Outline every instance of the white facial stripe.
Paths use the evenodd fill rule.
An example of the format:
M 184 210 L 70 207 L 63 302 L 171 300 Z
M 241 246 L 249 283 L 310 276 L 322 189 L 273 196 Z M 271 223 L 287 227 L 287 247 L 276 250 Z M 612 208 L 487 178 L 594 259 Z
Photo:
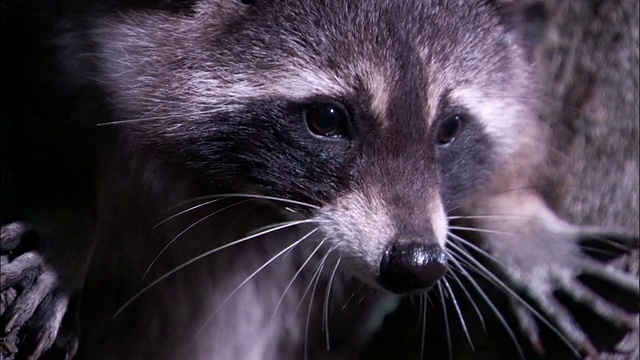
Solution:
M 448 228 L 448 223 L 446 214 L 444 210 L 444 207 L 440 201 L 433 206 L 431 213 L 431 222 L 435 237 L 438 244 L 444 249 L 446 241 Z
M 359 190 L 340 197 L 335 204 L 324 207 L 321 212 L 319 218 L 323 221 L 322 226 L 324 232 L 330 240 L 339 244 L 342 252 L 350 255 L 368 265 L 359 267 L 361 271 L 368 272 L 378 267 L 381 255 L 387 245 L 387 243 L 397 231 L 388 211 L 388 207 L 375 191 L 370 191 L 365 194 Z
M 393 219 L 390 208 L 380 196 L 376 189 L 370 189 L 365 192 L 359 191 L 353 191 L 337 199 L 336 203 L 322 208 L 318 217 L 321 222 L 321 228 L 329 240 L 338 244 L 342 254 L 356 260 L 352 265 L 356 271 L 366 274 L 365 278 L 376 276 L 382 255 L 386 249 L 399 234 L 397 225 Z M 431 224 L 436 241 L 440 247 L 444 248 L 447 236 L 448 226 L 446 215 L 442 203 L 437 200 L 427 206 L 429 219 L 424 219 Z M 425 236 L 424 243 L 434 241 Z
M 473 88 L 460 88 L 452 91 L 450 95 L 454 103 L 460 104 L 468 108 L 473 116 L 484 125 L 484 129 L 492 140 L 498 142 L 497 146 L 500 150 L 499 156 L 506 158 L 516 150 L 518 146 L 519 136 L 520 131 L 529 123 L 523 117 L 524 112 L 521 104 L 517 101 L 516 94 L 491 93 L 491 92 Z
M 359 74 L 364 81 L 366 90 L 371 97 L 372 101 L 371 105 L 373 113 L 376 115 L 376 120 L 380 123 L 383 128 L 387 125 L 387 114 L 389 102 L 389 91 L 388 82 L 391 77 L 387 74 L 385 74 L 383 69 L 376 68 L 376 66 L 365 64 L 357 65 L 353 70 L 353 74 Z
M 348 86 L 332 75 L 315 69 L 288 69 L 285 77 L 280 74 L 255 76 L 245 75 L 236 75 L 223 81 L 213 77 L 206 71 L 190 74 L 192 79 L 188 84 L 186 90 L 195 96 L 198 104 L 221 105 L 249 101 L 253 99 L 266 99 L 278 97 L 295 100 L 299 100 L 316 95 L 323 95 L 329 97 L 342 97 L 348 93 Z M 267 81 L 256 82 L 260 79 Z

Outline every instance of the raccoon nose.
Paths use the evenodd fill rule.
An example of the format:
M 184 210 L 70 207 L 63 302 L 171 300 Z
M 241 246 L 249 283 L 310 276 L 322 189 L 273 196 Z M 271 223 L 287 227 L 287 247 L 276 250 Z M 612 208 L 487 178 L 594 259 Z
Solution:
M 447 268 L 447 258 L 445 253 L 439 245 L 435 244 L 425 244 L 415 243 L 397 244 L 391 245 L 384 253 L 381 263 L 380 270 L 379 281 L 383 287 L 392 292 L 399 294 L 407 294 L 420 291 L 425 291 L 431 288 L 439 279 L 445 275 Z

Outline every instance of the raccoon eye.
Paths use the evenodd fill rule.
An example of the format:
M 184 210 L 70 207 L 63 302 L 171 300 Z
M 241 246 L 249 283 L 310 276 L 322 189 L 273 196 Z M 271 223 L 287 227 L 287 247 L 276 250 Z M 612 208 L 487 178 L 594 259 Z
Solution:
M 305 114 L 308 128 L 315 134 L 326 137 L 331 137 L 335 138 L 340 137 L 347 136 L 347 126 L 348 116 L 345 110 L 341 106 L 335 105 L 319 105 L 310 107 L 307 109 Z
M 437 131 L 437 140 L 438 144 L 443 145 L 447 144 L 453 141 L 461 131 L 463 124 L 463 119 L 461 115 L 456 114 L 448 117 L 443 121 L 439 125 Z

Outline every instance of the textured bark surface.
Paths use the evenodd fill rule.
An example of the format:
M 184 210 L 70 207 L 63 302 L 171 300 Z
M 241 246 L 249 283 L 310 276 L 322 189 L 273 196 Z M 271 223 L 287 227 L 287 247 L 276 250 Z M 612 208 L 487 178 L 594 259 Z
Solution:
M 615 1 L 584 1 L 546 0 L 550 18 L 546 39 L 536 55 L 546 76 L 547 104 L 542 117 L 550 126 L 553 151 L 550 155 L 550 171 L 547 175 L 548 182 L 545 187 L 550 203 L 562 217 L 577 223 L 624 227 L 637 231 L 639 218 L 639 159 L 639 111 L 638 107 L 639 75 L 639 24 L 637 0 Z

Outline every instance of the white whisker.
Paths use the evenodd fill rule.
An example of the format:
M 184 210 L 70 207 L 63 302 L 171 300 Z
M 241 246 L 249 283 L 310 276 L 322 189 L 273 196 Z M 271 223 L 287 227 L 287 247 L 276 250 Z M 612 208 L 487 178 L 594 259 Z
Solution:
M 579 352 L 561 331 L 560 331 L 553 325 L 549 321 L 530 305 L 519 295 L 505 284 L 483 265 L 463 250 L 458 248 L 459 254 L 456 256 L 463 256 L 473 265 L 478 273 L 479 274 L 484 277 L 492 283 L 499 289 L 518 301 L 531 312 L 564 342 L 577 357 L 579 357 Z M 479 289 L 477 285 L 473 286 Z M 460 268 L 466 273 L 461 266 Z
M 179 233 L 166 244 L 154 258 L 148 266 L 145 271 L 143 275 L 141 280 L 144 280 L 147 275 L 153 266 L 163 253 L 180 237 L 188 231 L 194 227 L 219 213 L 224 211 L 230 208 L 242 204 L 251 200 L 244 200 L 227 206 L 207 215 L 196 221 Z
M 203 115 L 212 114 L 220 111 L 214 110 L 206 110 L 204 111 L 196 112 L 192 112 L 188 114 L 179 113 L 177 114 L 171 114 L 167 115 L 142 118 L 129 119 L 97 123 L 96 126 L 106 126 L 133 123 L 156 120 L 164 120 L 178 118 L 183 118 L 196 115 Z
M 442 280 L 447 291 L 450 295 L 453 303 L 454 304 L 454 308 L 457 314 L 464 332 L 471 349 L 475 351 L 475 349 L 468 330 L 467 326 L 455 295 L 455 293 L 446 279 Z
M 216 309 L 211 316 L 210 315 L 204 324 L 196 334 L 195 337 L 197 337 L 224 306 L 240 289 L 252 279 L 260 272 L 283 254 L 299 244 L 310 236 L 319 229 L 313 229 L 307 234 L 286 247 L 280 251 L 259 267 L 253 272 L 234 289 L 222 302 Z
M 259 233 L 250 235 L 226 244 L 217 248 L 210 250 L 191 259 L 174 268 L 149 284 L 135 294 L 123 305 L 115 312 L 112 318 L 116 318 L 123 310 L 139 297 L 151 288 L 170 276 L 182 269 L 208 256 L 225 249 L 239 244 L 260 236 L 286 228 L 298 225 L 310 223 L 314 223 L 317 221 L 310 219 L 293 221 L 283 223 L 275 224 L 273 228 L 263 231 Z
M 354 290 L 349 298 L 344 302 L 342 308 L 341 306 L 341 311 L 346 309 L 346 308 L 349 304 L 354 298 L 356 294 L 356 291 Z
M 153 227 L 154 229 L 171 220 L 177 217 L 197 209 L 222 200 L 227 199 L 225 198 L 220 198 L 218 199 L 212 200 L 196 205 L 185 210 L 179 212 L 163 220 L 157 224 Z
M 323 257 L 319 265 L 320 265 L 315 275 L 315 280 L 312 281 L 314 284 L 310 295 L 308 311 L 307 312 L 307 318 L 305 326 L 304 352 L 305 356 L 305 360 L 308 358 L 308 333 L 310 320 L 315 293 L 322 271 L 323 270 L 328 256 L 336 247 L 334 246 L 328 250 L 327 254 Z
M 457 220 L 462 219 L 460 220 L 473 219 L 495 219 L 499 220 L 510 219 L 510 218 L 515 219 L 537 219 L 533 216 L 524 215 L 520 214 L 494 214 L 492 215 L 465 215 L 447 216 L 447 220 Z
M 323 328 L 325 329 L 326 341 L 326 347 L 327 351 L 330 351 L 329 316 L 329 310 L 330 294 L 332 287 L 333 281 L 337 270 L 341 260 L 339 257 L 335 265 L 328 282 L 327 287 L 325 294 L 323 314 Z
M 422 327 L 421 332 L 421 342 L 420 355 L 420 359 L 424 359 L 424 355 L 426 336 L 427 311 L 428 296 L 426 292 L 420 296 L 420 306 L 419 304 L 422 319 L 421 323 Z
M 452 351 L 451 333 L 450 329 L 447 309 L 445 301 L 445 295 L 443 291 L 441 282 L 438 282 L 437 285 L 438 292 L 444 316 L 445 332 L 446 330 L 449 360 L 452 360 L 453 356 Z
M 337 246 L 338 245 L 333 245 L 322 258 L 316 267 L 308 285 L 305 289 L 297 306 L 294 312 L 295 315 L 299 310 L 302 304 L 302 302 L 311 288 L 316 277 L 320 275 L 320 272 L 323 267 L 324 262 L 329 255 Z
M 304 202 L 278 197 L 262 195 L 255 194 L 237 193 L 226 193 L 226 194 L 204 195 L 206 196 L 195 197 L 189 200 L 189 202 L 202 200 L 217 199 L 215 198 L 225 197 L 232 198 L 230 197 L 249 198 L 274 201 L 298 205 L 314 209 L 318 209 L 320 207 L 315 205 Z
M 498 231 L 485 229 L 471 227 L 457 226 L 449 226 L 449 229 L 454 230 L 462 230 L 480 233 L 496 234 L 500 235 L 515 236 L 519 236 L 519 234 Z
M 325 238 L 318 244 L 296 272 L 285 288 L 284 292 L 279 299 L 276 305 L 272 314 L 269 322 L 271 322 L 284 299 L 284 298 L 291 287 L 295 280 L 303 270 L 308 263 L 325 242 L 327 239 Z
M 461 269 L 463 276 L 464 274 L 478 293 L 494 313 L 499 321 L 505 329 L 512 340 L 521 359 L 525 360 L 524 354 L 520 345 L 517 340 L 516 336 L 504 317 L 496 307 L 491 300 L 467 271 L 460 265 L 459 266 L 460 271 Z M 449 258 L 455 263 L 459 264 L 454 254 L 450 254 L 453 255 Z
M 460 287 L 467 298 L 470 302 L 476 313 L 481 323 L 482 328 L 486 331 L 486 327 L 483 316 L 482 315 L 477 304 L 473 298 L 469 293 L 462 282 L 459 278 L 455 272 L 455 269 L 452 268 L 452 270 L 450 273 L 452 276 L 460 286 Z
M 497 259 L 486 251 L 478 246 L 458 235 L 454 233 L 449 232 L 448 235 L 453 239 L 451 240 L 457 241 L 463 244 L 463 245 L 472 249 L 486 258 L 497 264 L 500 264 L 499 260 Z M 461 246 L 456 244 L 452 241 L 447 243 L 452 245 L 452 247 L 456 247 L 458 251 L 465 251 Z

